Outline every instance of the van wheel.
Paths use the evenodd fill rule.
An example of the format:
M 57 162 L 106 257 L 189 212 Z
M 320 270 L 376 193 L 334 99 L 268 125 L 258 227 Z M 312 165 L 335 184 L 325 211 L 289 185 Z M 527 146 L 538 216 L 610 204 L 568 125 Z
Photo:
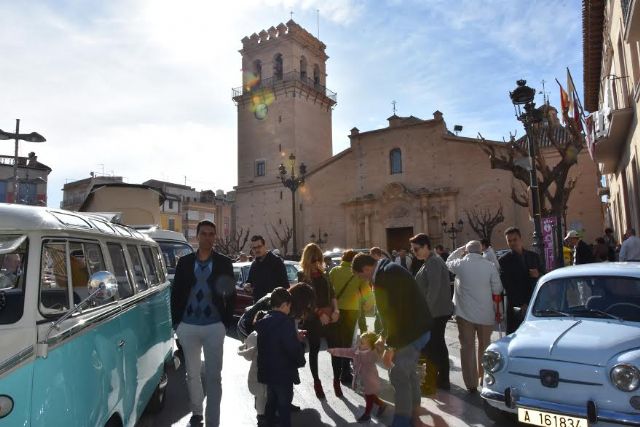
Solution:
M 166 387 L 168 382 L 168 378 L 167 374 L 163 372 L 161 379 L 152 396 L 147 406 L 147 411 L 151 413 L 157 413 L 161 411 L 164 407 L 165 403 L 165 399 Z
M 492 406 L 485 400 L 483 400 L 483 408 L 486 415 L 489 419 L 495 423 L 501 424 L 505 423 L 514 422 L 514 417 L 510 413 L 500 410 Z

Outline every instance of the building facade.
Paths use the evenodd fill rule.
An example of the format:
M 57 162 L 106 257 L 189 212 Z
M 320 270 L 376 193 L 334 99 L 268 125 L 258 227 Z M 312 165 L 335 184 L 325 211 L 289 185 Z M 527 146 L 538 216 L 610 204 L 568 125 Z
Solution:
M 63 187 L 63 198 L 60 204 L 60 208 L 73 211 L 78 211 L 88 196 L 95 185 L 99 185 L 111 183 L 123 183 L 123 178 L 118 176 L 105 176 L 97 175 L 93 172 L 91 172 L 90 177 L 66 183 Z
M 275 245 L 274 233 L 293 226 L 293 209 L 296 214 L 297 248 L 322 236 L 324 248 L 380 246 L 389 250 L 408 247 L 408 238 L 419 232 L 429 233 L 434 243 L 452 247 L 454 243 L 440 224 L 466 220 L 465 211 L 503 208 L 505 221 L 495 229 L 496 247 L 505 246 L 501 234 L 505 227 L 515 225 L 528 237 L 533 228 L 527 211 L 514 203 L 511 198 L 512 188 L 520 188 L 509 172 L 490 169 L 489 159 L 479 148 L 475 139 L 456 136 L 448 130 L 442 112 L 436 111 L 431 119 L 391 116 L 388 127 L 364 132 L 352 128 L 349 148 L 331 156 L 331 109 L 335 104 L 335 94 L 325 89 L 325 62 L 324 45 L 293 22 L 289 22 L 243 39 L 242 59 L 244 70 L 253 70 L 257 73 L 242 76 L 244 87 L 234 91 L 238 114 L 238 148 L 237 227 L 249 228 L 252 234 L 266 235 Z M 573 173 L 581 175 L 572 197 L 567 218 L 568 225 L 585 230 L 586 240 L 592 240 L 602 232 L 600 203 L 593 189 L 597 180 L 597 169 L 583 152 Z M 278 165 L 282 163 L 289 172 L 293 165 L 288 164 L 289 155 L 294 153 L 298 166 L 302 161 L 308 166 L 304 184 L 296 193 L 296 204 L 292 207 L 291 191 L 283 186 L 278 176 Z M 298 85 L 304 66 L 319 60 L 319 87 Z M 467 225 L 457 236 L 457 243 L 478 237 Z M 279 79 L 277 72 L 281 69 L 294 75 L 291 80 Z M 266 111 L 259 106 L 264 99 L 269 101 Z M 264 160 L 264 168 L 257 167 Z
M 18 157 L 17 170 L 14 169 L 15 161 L 15 156 L 0 155 L 0 202 L 9 203 L 16 203 L 32 205 L 46 206 L 47 202 L 47 191 L 48 175 L 51 173 L 52 169 L 38 161 L 35 153 L 31 151 L 27 157 Z M 18 185 L 17 198 L 14 182 L 14 175 L 17 171 Z
M 629 0 L 583 0 L 584 86 L 585 110 L 592 112 L 589 119 L 590 147 L 594 160 L 604 178 L 598 193 L 607 199 L 607 220 L 614 229 L 619 242 L 626 228 L 640 229 L 640 136 L 638 103 L 640 99 L 640 3 Z

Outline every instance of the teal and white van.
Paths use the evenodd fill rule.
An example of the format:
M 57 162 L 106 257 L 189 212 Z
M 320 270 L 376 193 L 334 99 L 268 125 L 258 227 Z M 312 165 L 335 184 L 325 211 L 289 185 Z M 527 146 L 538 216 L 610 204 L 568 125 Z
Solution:
M 0 203 L 0 361 L 0 426 L 133 426 L 146 408 L 159 410 L 163 405 L 168 369 L 176 367 L 172 351 L 172 334 L 170 310 L 170 287 L 164 263 L 157 243 L 133 229 L 109 222 L 97 216 L 52 209 Z

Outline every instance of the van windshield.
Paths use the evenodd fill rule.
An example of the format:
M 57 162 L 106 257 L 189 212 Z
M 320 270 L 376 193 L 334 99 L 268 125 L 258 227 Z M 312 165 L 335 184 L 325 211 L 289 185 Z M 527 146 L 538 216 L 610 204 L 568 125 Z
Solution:
M 20 235 L 0 235 L 0 324 L 10 324 L 15 323 L 21 319 L 24 308 L 24 301 L 25 273 L 27 265 L 27 241 L 26 236 Z
M 175 274 L 175 270 L 178 260 L 183 256 L 189 254 L 193 252 L 193 248 L 186 243 L 181 242 L 163 241 L 158 241 L 159 244 L 162 251 L 166 266 L 167 266 L 168 274 L 172 276 Z

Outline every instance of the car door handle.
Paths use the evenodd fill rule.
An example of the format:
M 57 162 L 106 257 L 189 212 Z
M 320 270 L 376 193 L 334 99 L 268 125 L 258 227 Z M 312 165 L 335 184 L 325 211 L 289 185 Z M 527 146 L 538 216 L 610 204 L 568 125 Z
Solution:
M 118 347 L 120 347 L 120 348 L 124 346 L 126 342 L 125 343 L 125 339 L 124 341 L 123 339 L 118 342 Z

